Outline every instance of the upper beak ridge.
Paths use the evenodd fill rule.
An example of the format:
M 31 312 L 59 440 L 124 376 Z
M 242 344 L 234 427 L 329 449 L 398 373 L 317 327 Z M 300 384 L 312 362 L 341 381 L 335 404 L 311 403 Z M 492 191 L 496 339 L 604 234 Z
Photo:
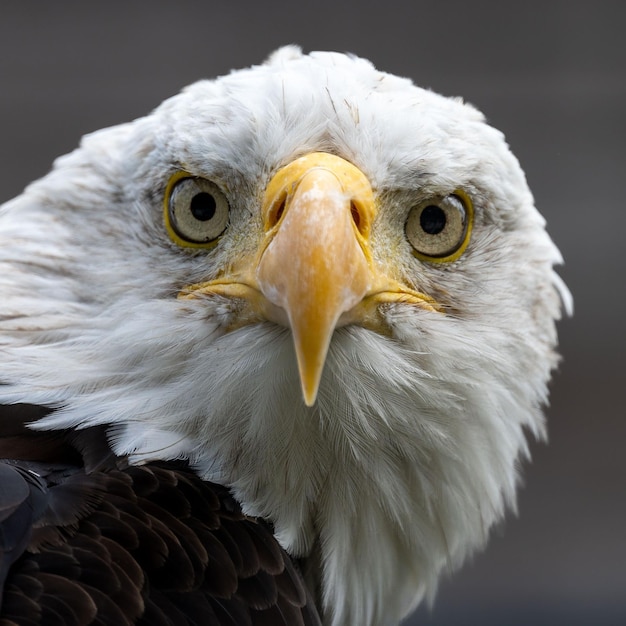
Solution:
M 256 270 L 256 281 L 265 298 L 285 312 L 292 331 L 304 400 L 309 407 L 314 404 L 331 338 L 340 316 L 358 304 L 371 288 L 370 258 L 367 237 L 375 209 L 372 190 L 366 178 L 355 166 L 336 156 L 323 153 L 315 153 L 295 161 L 278 172 L 267 187 L 264 215 L 269 242 L 264 248 Z

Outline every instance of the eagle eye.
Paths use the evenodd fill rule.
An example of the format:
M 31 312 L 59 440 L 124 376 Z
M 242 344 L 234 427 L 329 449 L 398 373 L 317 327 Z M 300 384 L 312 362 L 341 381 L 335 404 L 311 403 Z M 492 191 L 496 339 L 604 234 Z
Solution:
M 465 249 L 469 241 L 473 217 L 473 207 L 470 199 L 462 190 L 444 197 L 431 198 L 415 206 L 410 210 L 405 225 L 405 234 L 414 251 L 415 255 L 422 260 L 437 262 L 446 262 L 458 259 Z
M 229 205 L 225 195 L 216 184 L 206 179 L 195 177 L 185 173 L 178 173 L 172 177 L 167 187 L 165 197 L 165 222 L 167 230 L 172 240 L 179 245 L 187 247 L 212 247 L 227 227 L 229 220 Z

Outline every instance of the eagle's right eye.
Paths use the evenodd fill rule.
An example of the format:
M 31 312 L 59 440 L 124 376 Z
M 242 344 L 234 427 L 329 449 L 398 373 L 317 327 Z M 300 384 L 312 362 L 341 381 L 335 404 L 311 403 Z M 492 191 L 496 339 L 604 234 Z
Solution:
M 434 262 L 449 262 L 458 259 L 468 244 L 472 226 L 473 214 L 473 207 L 470 199 L 462 190 L 458 190 L 453 194 L 442 197 L 432 198 L 412 208 L 408 215 L 405 225 L 405 234 L 413 249 L 415 255 L 422 260 Z
M 167 187 L 165 198 L 165 224 L 171 239 L 179 245 L 187 247 L 212 247 L 227 227 L 229 220 L 229 206 L 227 198 L 216 184 L 208 180 L 180 173 L 173 176 Z

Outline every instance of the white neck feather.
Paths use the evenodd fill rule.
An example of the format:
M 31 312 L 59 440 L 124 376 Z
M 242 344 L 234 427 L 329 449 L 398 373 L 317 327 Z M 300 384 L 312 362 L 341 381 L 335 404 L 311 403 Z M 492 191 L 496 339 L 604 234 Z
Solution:
M 135 461 L 189 456 L 206 478 L 229 485 L 248 513 L 272 520 L 280 543 L 295 556 L 307 556 L 315 545 L 320 551 L 322 570 L 319 575 L 328 625 L 396 623 L 424 596 L 433 596 L 441 569 L 454 566 L 485 541 L 489 528 L 514 501 L 517 458 L 526 452 L 524 425 L 541 434 L 542 423 L 537 396 L 543 394 L 550 363 L 535 357 L 537 347 L 520 335 L 520 362 L 507 361 L 498 356 L 498 342 L 511 341 L 511 335 L 489 328 L 491 349 L 462 339 L 458 320 L 419 310 L 409 316 L 391 309 L 386 315 L 400 342 L 353 326 L 336 330 L 315 407 L 307 408 L 301 398 L 289 331 L 266 323 L 223 334 L 219 309 L 213 320 L 176 302 L 137 303 L 150 308 L 151 332 L 139 342 L 133 341 L 142 322 L 141 310 L 128 316 L 129 302 L 119 307 L 120 314 L 99 320 L 107 332 L 86 333 L 77 326 L 74 337 L 55 337 L 55 331 L 47 332 L 47 342 L 34 347 L 17 339 L 5 349 L 18 355 L 5 370 L 4 402 L 24 400 L 62 407 L 39 425 L 45 428 L 114 424 L 113 441 L 119 453 L 130 453 Z M 429 336 L 418 330 L 427 326 L 434 330 Z M 38 359 L 27 358 L 34 349 Z

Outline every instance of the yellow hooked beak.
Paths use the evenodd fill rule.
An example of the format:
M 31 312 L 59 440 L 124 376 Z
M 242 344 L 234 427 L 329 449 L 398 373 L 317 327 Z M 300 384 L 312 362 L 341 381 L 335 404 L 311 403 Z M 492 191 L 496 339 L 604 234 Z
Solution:
M 254 258 L 245 258 L 232 271 L 216 280 L 189 286 L 181 292 L 180 297 L 195 297 L 216 294 L 243 299 L 256 315 L 243 316 L 245 323 L 266 319 L 288 325 L 292 330 L 304 402 L 311 407 L 315 402 L 326 357 L 333 333 L 338 324 L 356 323 L 373 328 L 383 326 L 377 315 L 377 307 L 384 302 L 408 302 L 432 310 L 439 309 L 432 298 L 410 289 L 375 269 L 370 250 L 370 231 L 377 209 L 370 183 L 360 170 L 340 157 L 324 153 L 312 153 L 294 161 L 277 172 L 267 186 L 262 208 L 265 238 Z

